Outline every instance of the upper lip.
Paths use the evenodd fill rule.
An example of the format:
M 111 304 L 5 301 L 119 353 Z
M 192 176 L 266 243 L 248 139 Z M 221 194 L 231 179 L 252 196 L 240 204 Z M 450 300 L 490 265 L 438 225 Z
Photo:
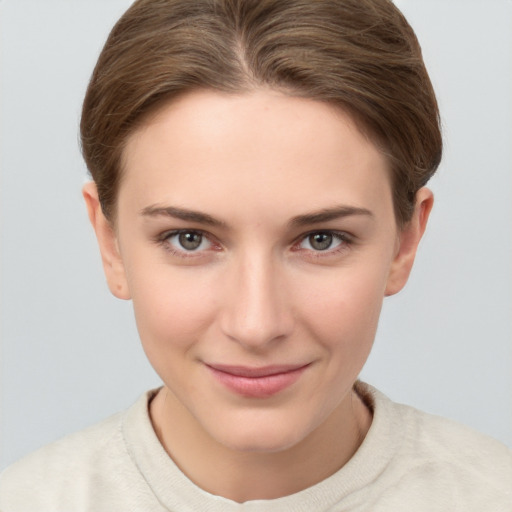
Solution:
M 214 364 L 207 364 L 207 366 L 215 370 L 236 376 L 251 378 L 266 377 L 291 372 L 303 368 L 309 365 L 309 363 L 305 364 L 294 364 L 272 365 L 261 367 L 253 367 L 236 365 Z

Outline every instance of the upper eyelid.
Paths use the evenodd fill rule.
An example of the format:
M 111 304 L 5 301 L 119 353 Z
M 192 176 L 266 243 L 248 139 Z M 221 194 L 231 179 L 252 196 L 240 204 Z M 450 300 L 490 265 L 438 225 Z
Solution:
M 200 258 L 208 250 L 215 246 L 216 244 L 207 233 L 199 229 L 172 229 L 163 232 L 155 237 L 154 240 L 156 244 L 163 247 L 167 251 L 180 258 Z M 182 233 L 197 233 L 201 235 L 209 241 L 211 247 L 201 250 L 188 250 L 182 246 L 182 248 L 176 247 L 168 240 L 172 237 L 175 237 Z
M 297 238 L 296 238 L 291 247 L 291 252 L 302 252 L 306 254 L 310 254 L 316 258 L 328 258 L 350 249 L 354 244 L 354 236 L 344 231 L 328 229 L 319 229 L 315 230 L 312 230 L 305 234 L 301 235 Z M 334 247 L 323 250 L 317 250 L 299 247 L 309 236 L 318 233 L 329 233 L 338 238 L 341 243 Z
M 213 235 L 200 229 L 185 229 L 181 228 L 179 229 L 173 229 L 164 231 L 156 235 L 153 239 L 157 244 L 164 244 L 172 237 L 174 237 L 182 233 L 198 233 L 204 237 L 212 244 L 218 243 Z M 190 252 L 186 251 L 183 247 L 183 252 Z
M 163 240 L 172 236 L 178 235 L 184 233 L 197 233 L 202 235 L 209 239 L 214 236 L 204 230 L 193 228 L 195 229 L 185 229 L 181 228 L 179 229 L 173 229 L 164 231 L 157 236 L 158 239 Z
M 158 235 L 157 234 L 156 241 L 163 242 L 170 237 L 178 235 L 182 233 L 198 233 L 207 238 L 212 243 L 223 245 L 216 237 L 209 232 L 198 228 L 181 228 L 177 229 L 173 229 L 165 231 Z M 321 233 L 329 233 L 342 239 L 346 242 L 353 242 L 355 236 L 345 231 L 330 229 L 319 229 L 313 229 L 299 235 L 293 239 L 291 246 L 294 246 L 301 242 L 308 237 L 314 234 Z
M 314 234 L 322 233 L 326 233 L 334 235 L 339 237 L 348 241 L 352 241 L 355 237 L 351 234 L 346 231 L 331 229 L 314 229 L 302 234 L 295 238 L 295 243 L 300 241 Z
M 163 231 L 159 236 L 163 238 L 173 235 L 184 233 L 190 233 L 188 232 L 198 233 L 209 238 L 217 238 L 209 232 L 199 228 L 179 228 L 177 229 L 172 229 Z M 309 236 L 313 234 L 320 233 L 329 233 L 331 234 L 349 238 L 353 238 L 354 236 L 348 232 L 343 230 L 329 229 L 312 229 L 295 237 L 294 240 L 299 240 Z

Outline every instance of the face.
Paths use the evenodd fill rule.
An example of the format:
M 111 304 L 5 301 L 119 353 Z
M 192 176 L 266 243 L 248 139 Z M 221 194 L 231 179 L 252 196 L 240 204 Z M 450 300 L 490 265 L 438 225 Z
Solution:
M 123 158 L 124 174 L 119 192 L 115 233 L 108 229 L 92 193 L 86 197 L 99 239 L 110 288 L 119 297 L 132 299 L 141 340 L 151 363 L 183 410 L 213 439 L 232 449 L 270 451 L 285 449 L 303 440 L 348 401 L 351 388 L 371 350 L 384 295 L 397 292 L 405 283 L 426 217 L 420 213 L 409 233 L 397 231 L 387 161 L 344 113 L 322 103 L 264 90 L 240 96 L 204 91 L 191 93 L 164 107 L 129 139 Z

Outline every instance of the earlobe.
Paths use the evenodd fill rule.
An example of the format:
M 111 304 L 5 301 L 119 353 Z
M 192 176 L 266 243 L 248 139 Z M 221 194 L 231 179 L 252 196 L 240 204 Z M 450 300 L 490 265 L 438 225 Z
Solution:
M 116 234 L 111 224 L 104 214 L 101 207 L 96 186 L 94 182 L 89 182 L 83 186 L 82 192 L 87 208 L 89 219 L 96 235 L 101 255 L 104 271 L 109 288 L 112 294 L 118 298 L 127 300 L 131 298 L 129 291 L 122 257 L 120 253 Z
M 418 246 L 426 227 L 433 204 L 433 194 L 428 188 L 424 187 L 417 191 L 415 209 L 412 218 L 403 228 L 399 233 L 399 237 L 397 251 L 393 260 L 388 278 L 385 295 L 388 296 L 398 293 L 405 285 L 411 272 Z

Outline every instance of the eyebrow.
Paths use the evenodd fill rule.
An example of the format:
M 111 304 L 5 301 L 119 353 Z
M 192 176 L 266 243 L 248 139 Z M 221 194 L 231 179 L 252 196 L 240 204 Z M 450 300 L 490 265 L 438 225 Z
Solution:
M 217 219 L 216 219 L 208 214 L 196 211 L 170 206 L 163 207 L 156 205 L 145 207 L 141 212 L 143 216 L 153 217 L 164 216 L 197 223 L 215 227 L 227 227 L 226 223 Z
M 374 214 L 369 210 L 365 208 L 346 206 L 340 206 L 338 207 L 328 208 L 294 217 L 289 222 L 289 226 L 293 228 L 301 227 L 308 225 L 331 221 L 350 216 L 368 216 L 373 218 Z
M 338 206 L 340 207 L 327 208 L 314 212 L 303 214 L 292 218 L 288 223 L 289 227 L 294 228 L 336 220 L 344 217 L 361 215 L 365 216 L 374 217 L 373 213 L 369 210 L 364 208 L 347 206 Z M 215 218 L 208 214 L 202 212 L 170 206 L 164 206 L 152 205 L 144 208 L 141 212 L 142 216 L 153 217 L 164 216 L 197 223 L 215 227 L 228 228 L 225 222 Z

